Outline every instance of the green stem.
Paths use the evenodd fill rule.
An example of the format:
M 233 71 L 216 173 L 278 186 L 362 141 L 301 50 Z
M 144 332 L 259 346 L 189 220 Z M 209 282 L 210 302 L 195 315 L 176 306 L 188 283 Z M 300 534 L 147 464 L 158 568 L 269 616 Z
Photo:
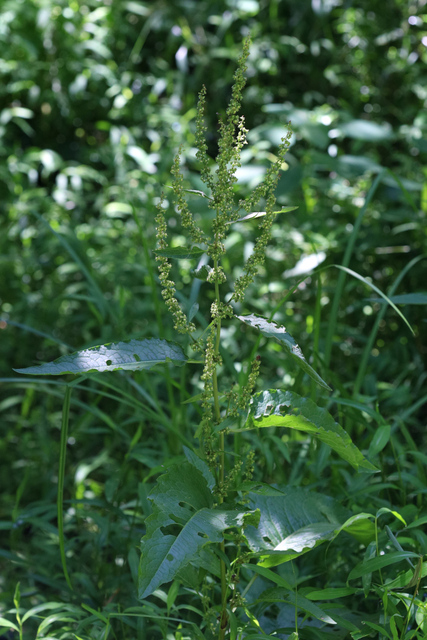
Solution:
M 220 624 L 218 640 L 223 640 L 228 626 L 228 615 L 226 610 L 227 594 L 226 567 L 222 557 L 220 561 L 221 585 L 221 609 Z M 223 486 L 225 477 L 225 440 L 224 433 L 220 433 L 219 440 L 219 448 L 220 456 L 218 482 L 221 490 Z M 214 403 L 215 419 L 218 424 L 221 421 L 217 372 L 216 366 L 213 375 L 213 389 Z M 216 334 L 214 354 L 216 359 L 219 354 L 221 323 L 221 319 L 219 316 L 216 321 Z M 215 295 L 218 308 L 219 310 L 220 302 L 219 284 L 215 280 Z M 220 545 L 221 552 L 225 555 L 225 544 L 223 540 Z M 218 261 L 216 257 L 214 260 L 214 268 L 218 269 Z M 223 503 L 223 497 L 220 493 L 219 502 Z
M 66 448 L 68 437 L 68 429 L 70 408 L 71 386 L 67 385 L 66 387 L 62 415 L 59 464 L 58 481 L 57 510 L 58 531 L 60 551 L 61 560 L 64 576 L 71 591 L 73 589 L 66 565 L 65 543 L 63 513 L 63 498 L 65 474 Z

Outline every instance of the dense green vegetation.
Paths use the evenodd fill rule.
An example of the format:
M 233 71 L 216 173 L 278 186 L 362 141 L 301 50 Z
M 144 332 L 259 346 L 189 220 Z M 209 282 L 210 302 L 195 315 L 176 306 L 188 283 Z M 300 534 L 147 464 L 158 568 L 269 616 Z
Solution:
M 197 2 L 3 0 L 0 7 L 0 186 L 1 190 L 0 277 L 0 489 L 0 637 L 74 639 L 300 638 L 305 640 L 359 638 L 421 639 L 427 637 L 426 571 L 426 373 L 427 139 L 427 26 L 424 0 L 380 2 L 244 0 Z M 139 357 L 121 371 L 50 377 L 51 370 L 13 373 L 93 346 L 137 340 Z M 229 101 L 246 35 L 252 40 L 241 98 L 248 142 L 238 155 L 223 155 Z M 168 540 L 179 537 L 195 514 L 202 519 L 214 514 L 204 538 L 187 539 L 192 555 L 165 580 L 149 566 Z M 236 295 L 246 261 L 258 251 L 256 275 L 243 296 Z M 206 85 L 206 155 L 203 159 L 198 93 Z M 163 349 L 159 365 L 148 369 L 146 347 Z M 210 171 L 218 169 L 226 189 L 210 190 Z M 175 247 L 184 247 L 185 257 L 167 263 Z M 183 318 L 174 304 L 168 279 L 174 282 Z M 290 120 L 293 133 L 288 151 L 282 144 Z M 255 243 L 268 232 L 271 237 L 263 253 Z M 294 338 L 307 359 L 293 356 Z M 268 215 L 241 221 L 252 210 Z M 163 210 L 168 241 L 155 229 L 163 226 Z M 184 198 L 193 217 L 186 220 Z

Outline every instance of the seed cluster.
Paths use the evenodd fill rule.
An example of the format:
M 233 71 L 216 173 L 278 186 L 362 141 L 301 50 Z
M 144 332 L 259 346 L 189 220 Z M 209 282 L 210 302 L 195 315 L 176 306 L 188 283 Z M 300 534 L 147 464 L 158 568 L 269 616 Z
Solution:
M 215 428 L 221 420 L 232 417 L 239 421 L 241 413 L 247 408 L 254 391 L 261 363 L 258 358 L 253 361 L 246 385 L 238 391 L 234 390 L 224 394 L 225 405 L 221 399 L 218 389 L 218 371 L 222 364 L 220 349 L 221 322 L 235 316 L 230 302 L 240 302 L 265 258 L 265 252 L 275 217 L 276 198 L 275 193 L 284 159 L 290 145 L 291 131 L 290 126 L 278 149 L 276 160 L 269 167 L 262 183 L 256 187 L 250 196 L 236 204 L 234 188 L 237 181 L 236 172 L 241 165 L 241 153 L 246 142 L 247 131 L 243 116 L 239 115 L 242 99 L 242 93 L 246 83 L 245 74 L 251 39 L 246 38 L 234 78 L 231 99 L 224 117 L 219 117 L 219 136 L 216 168 L 212 169 L 212 163 L 208 155 L 204 117 L 206 105 L 206 87 L 201 88 L 197 108 L 195 141 L 201 177 L 207 188 L 208 205 L 215 213 L 209 236 L 200 228 L 188 206 L 185 196 L 184 179 L 180 169 L 182 150 L 177 153 L 172 169 L 175 208 L 193 244 L 202 246 L 213 263 L 205 266 L 208 272 L 207 282 L 215 287 L 215 299 L 211 306 L 211 320 L 206 339 L 201 332 L 193 341 L 193 348 L 202 351 L 204 355 L 202 406 L 203 416 L 197 434 L 200 438 L 206 461 L 218 479 L 216 493 L 220 501 L 226 500 L 228 493 L 235 490 L 239 480 L 252 478 L 254 457 L 249 453 L 244 464 L 239 460 L 229 470 L 228 475 L 218 471 L 224 463 L 224 454 L 219 443 L 223 442 L 227 431 L 223 431 L 219 437 Z M 261 202 L 266 214 L 262 219 L 253 252 L 244 266 L 242 275 L 235 281 L 233 293 L 228 303 L 222 302 L 220 289 L 227 281 L 221 262 L 226 251 L 224 242 L 230 230 L 230 224 L 240 218 L 242 209 L 248 213 L 256 211 Z M 176 298 L 175 284 L 170 277 L 171 265 L 166 257 L 158 256 L 162 294 L 167 306 L 173 317 L 175 328 L 182 333 L 191 334 L 196 331 L 195 325 L 188 321 Z M 162 201 L 156 218 L 158 246 L 161 250 L 167 247 L 167 229 Z

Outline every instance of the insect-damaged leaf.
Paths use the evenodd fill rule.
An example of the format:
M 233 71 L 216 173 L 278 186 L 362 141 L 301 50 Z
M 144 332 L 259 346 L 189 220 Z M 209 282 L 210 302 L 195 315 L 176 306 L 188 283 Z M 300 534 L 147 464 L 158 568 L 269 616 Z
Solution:
M 339 455 L 357 470 L 372 472 L 378 471 L 363 455 L 355 445 L 347 433 L 333 418 L 326 410 L 317 406 L 312 400 L 302 397 L 292 391 L 269 390 L 257 394 L 253 397 L 246 420 L 242 428 L 243 430 L 256 428 L 271 427 L 286 427 L 309 433 L 332 448 Z M 231 428 L 230 431 L 240 430 Z
M 176 364 L 183 364 L 187 359 L 179 345 L 164 340 L 152 338 L 144 340 L 133 340 L 96 346 L 61 357 L 52 362 L 30 367 L 15 370 L 15 372 L 32 375 L 50 375 L 79 374 L 91 372 L 100 372 L 122 370 L 133 370 L 148 369 L 159 363 L 172 362 Z
M 141 542 L 142 553 L 139 570 L 139 598 L 145 598 L 163 584 L 173 580 L 177 573 L 191 562 L 196 561 L 199 553 L 205 545 L 223 541 L 223 530 L 235 526 L 242 526 L 245 520 L 246 511 L 232 511 L 213 507 L 214 500 L 203 473 L 185 461 L 183 464 L 171 466 L 159 479 L 149 497 L 153 502 L 153 514 L 146 519 L 147 531 Z
M 300 348 L 290 334 L 286 331 L 285 327 L 278 326 L 273 322 L 268 322 L 265 318 L 252 314 L 245 316 L 237 316 L 238 319 L 250 326 L 257 328 L 266 338 L 274 338 L 279 341 L 286 350 L 296 364 L 318 384 L 325 389 L 330 391 L 331 389 L 321 377 L 317 373 L 306 360 Z

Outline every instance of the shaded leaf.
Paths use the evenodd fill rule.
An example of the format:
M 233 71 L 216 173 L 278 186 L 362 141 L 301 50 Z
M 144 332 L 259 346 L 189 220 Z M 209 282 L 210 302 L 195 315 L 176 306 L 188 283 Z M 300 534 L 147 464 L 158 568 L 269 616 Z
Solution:
M 240 320 L 246 324 L 260 330 L 263 335 L 268 338 L 274 338 L 280 342 L 284 346 L 288 353 L 292 358 L 294 362 L 318 384 L 325 389 L 330 391 L 330 388 L 317 373 L 306 360 L 300 348 L 284 327 L 277 326 L 276 323 L 267 321 L 265 318 L 251 314 L 246 316 L 235 316 Z
M 193 560 L 197 561 L 200 552 L 205 545 L 223 541 L 223 530 L 236 526 L 242 526 L 246 512 L 213 508 L 214 500 L 203 473 L 190 464 L 186 462 L 171 467 L 159 478 L 156 486 L 149 496 L 153 503 L 153 514 L 146 519 L 147 531 L 141 542 L 142 553 L 139 569 L 139 598 L 145 598 L 160 586 L 170 581 Z
M 366 574 L 372 573 L 387 566 L 412 558 L 419 559 L 419 554 L 412 552 L 403 551 L 405 552 L 394 552 L 370 559 L 358 564 L 350 573 L 348 577 L 350 580 L 359 578 Z
M 116 343 L 110 343 L 94 347 L 61 357 L 54 361 L 36 366 L 13 370 L 17 372 L 32 375 L 53 375 L 76 374 L 122 370 L 133 370 L 148 369 L 159 363 L 172 362 L 176 364 L 182 364 L 187 360 L 179 345 L 164 340 L 152 338 L 144 340 L 133 340 Z
M 184 453 L 189 463 L 196 468 L 201 472 L 210 490 L 215 486 L 215 479 L 206 462 L 197 456 L 197 454 L 184 445 L 183 447 Z
M 387 581 L 385 585 L 388 589 L 404 589 L 413 587 L 417 585 L 419 580 L 427 576 L 427 563 L 422 563 L 422 559 L 420 558 L 416 566 L 415 571 L 411 569 L 401 574 L 395 579 L 389 582 Z

